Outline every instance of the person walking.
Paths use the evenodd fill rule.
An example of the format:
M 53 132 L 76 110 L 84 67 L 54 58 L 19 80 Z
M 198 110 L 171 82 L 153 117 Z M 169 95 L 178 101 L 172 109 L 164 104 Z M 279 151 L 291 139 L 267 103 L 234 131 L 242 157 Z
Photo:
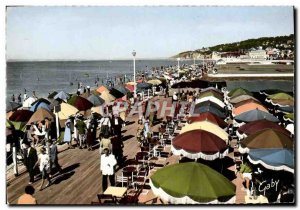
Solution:
M 88 149 L 88 151 L 92 151 L 93 149 L 92 147 L 94 143 L 95 137 L 94 139 L 93 130 L 94 129 L 92 123 L 91 125 L 91 121 L 87 129 L 86 138 L 86 142 Z
M 86 147 L 85 142 L 86 125 L 83 121 L 82 117 L 80 116 L 77 121 L 75 125 L 76 129 L 77 127 L 78 132 L 79 144 L 79 148 L 81 149 L 85 147 Z
M 101 158 L 100 169 L 102 173 L 102 189 L 104 193 L 108 186 L 108 179 L 109 177 L 111 187 L 112 186 L 115 186 L 114 167 L 115 166 L 117 162 L 114 155 L 109 152 L 111 151 L 107 148 L 104 149 L 104 154 L 101 155 Z
M 25 188 L 25 193 L 18 198 L 18 200 L 17 204 L 24 205 L 33 205 L 38 204 L 36 198 L 32 196 L 35 192 L 35 190 L 33 186 L 29 185 L 28 184 Z
M 51 185 L 52 184 L 51 181 L 49 174 L 50 174 L 50 159 L 48 154 L 46 154 L 46 152 L 45 148 L 42 147 L 40 151 L 41 152 L 38 157 L 38 161 L 36 163 L 34 167 L 37 167 L 35 166 L 39 165 L 39 169 L 41 173 L 42 179 L 42 181 L 39 190 L 42 191 L 45 180 L 46 179 L 48 180 L 48 184 L 45 186 L 47 187 Z
M 65 123 L 65 127 L 64 138 L 64 143 L 65 141 L 68 145 L 68 148 L 73 148 L 72 144 L 71 143 L 72 139 L 71 128 L 71 122 L 69 118 Z
M 50 175 L 49 173 L 50 179 L 53 174 L 54 170 L 56 170 L 60 173 L 62 173 L 62 169 L 58 162 L 58 156 L 57 145 L 55 144 L 54 143 L 55 140 L 50 140 L 52 139 L 48 140 L 48 146 L 49 150 L 48 153 L 50 160 Z
M 26 167 L 29 174 L 29 184 L 32 184 L 34 181 L 35 170 L 34 168 L 37 161 L 38 160 L 37 153 L 36 149 L 32 147 L 30 143 L 26 141 L 24 153 L 24 164 Z
M 21 95 L 20 93 L 18 96 L 18 103 L 21 103 L 22 102 Z
M 15 102 L 15 95 L 13 94 L 11 98 L 11 101 L 14 102 Z
M 100 149 L 100 154 L 101 154 L 103 153 L 105 149 L 109 149 L 111 152 L 112 148 L 111 139 L 110 139 L 108 134 L 105 134 L 101 140 L 100 141 L 100 146 L 99 151 Z

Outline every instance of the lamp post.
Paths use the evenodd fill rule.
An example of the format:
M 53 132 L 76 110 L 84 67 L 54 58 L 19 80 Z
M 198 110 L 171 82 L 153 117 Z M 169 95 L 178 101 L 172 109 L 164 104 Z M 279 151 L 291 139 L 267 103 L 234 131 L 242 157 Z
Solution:
M 180 64 L 179 65 L 180 58 L 177 58 L 178 64 L 178 69 L 177 67 L 178 73 L 178 78 L 179 76 Z
M 136 54 L 135 49 L 132 53 L 133 57 L 133 61 L 134 75 L 134 98 L 136 98 L 136 75 L 135 62 L 135 58 Z

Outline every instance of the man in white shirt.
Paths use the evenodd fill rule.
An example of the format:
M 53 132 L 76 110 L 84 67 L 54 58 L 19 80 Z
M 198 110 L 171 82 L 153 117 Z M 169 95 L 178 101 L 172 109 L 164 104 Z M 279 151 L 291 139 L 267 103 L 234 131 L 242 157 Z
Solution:
M 115 184 L 114 171 L 114 167 L 117 163 L 117 162 L 114 155 L 109 152 L 109 149 L 105 148 L 104 150 L 104 154 L 101 155 L 100 168 L 100 169 L 102 173 L 102 185 L 103 191 L 104 193 L 107 188 L 108 184 L 108 176 L 110 181 L 111 186 L 114 186 Z

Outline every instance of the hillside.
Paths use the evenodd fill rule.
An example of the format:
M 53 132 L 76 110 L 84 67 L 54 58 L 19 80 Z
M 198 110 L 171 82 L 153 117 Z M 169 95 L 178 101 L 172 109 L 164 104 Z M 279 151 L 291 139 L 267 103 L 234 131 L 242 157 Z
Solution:
M 255 39 L 249 39 L 239 42 L 230 43 L 215 45 L 215 46 L 194 50 L 196 51 L 188 51 L 182 52 L 172 57 L 173 58 L 179 58 L 177 57 L 185 58 L 190 57 L 190 58 L 194 56 L 196 57 L 200 55 L 205 55 L 206 56 L 210 55 L 213 51 L 222 52 L 231 52 L 235 51 L 244 52 L 248 51 L 251 49 L 258 49 L 256 48 L 261 47 L 264 49 L 269 48 L 267 47 L 276 48 L 280 50 L 294 50 L 294 34 L 292 34 L 288 36 L 267 37 L 263 37 Z

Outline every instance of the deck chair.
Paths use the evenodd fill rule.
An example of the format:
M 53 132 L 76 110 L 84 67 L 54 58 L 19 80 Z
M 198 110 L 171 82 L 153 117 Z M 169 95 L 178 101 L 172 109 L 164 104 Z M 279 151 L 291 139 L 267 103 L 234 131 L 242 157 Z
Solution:
M 119 186 L 120 183 L 123 188 L 124 185 L 128 186 L 129 182 L 129 178 L 126 176 L 124 176 L 120 175 L 122 176 L 116 175 L 115 179 L 116 181 L 116 186 Z
M 98 199 L 100 204 L 109 204 L 107 205 L 112 204 L 116 204 L 116 200 L 114 196 L 110 195 L 102 194 L 97 194 Z

